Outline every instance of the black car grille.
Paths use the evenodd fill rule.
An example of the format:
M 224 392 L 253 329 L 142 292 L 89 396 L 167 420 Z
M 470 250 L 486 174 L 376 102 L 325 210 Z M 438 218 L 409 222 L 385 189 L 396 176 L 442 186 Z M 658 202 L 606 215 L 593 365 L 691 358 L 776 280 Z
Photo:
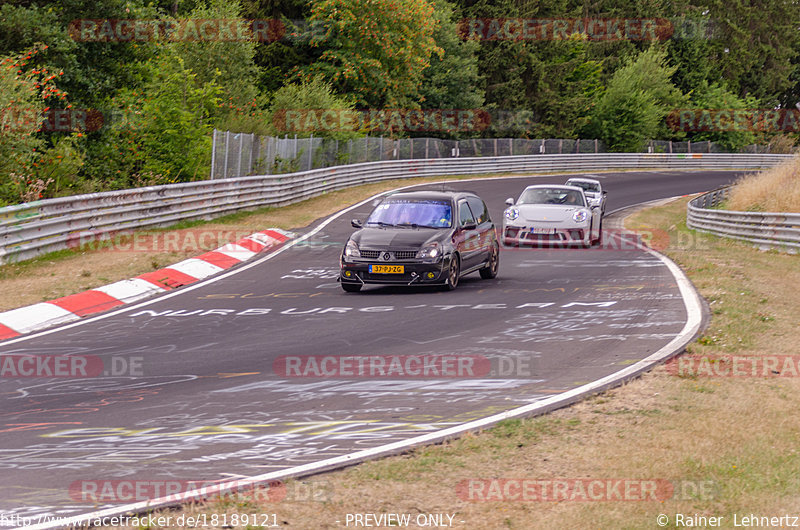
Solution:
M 412 250 L 410 251 L 389 251 L 393 255 L 393 259 L 398 260 L 404 260 L 413 259 L 416 257 L 417 251 Z M 371 259 L 377 259 L 382 256 L 385 251 L 375 250 L 361 250 L 360 253 L 362 258 Z

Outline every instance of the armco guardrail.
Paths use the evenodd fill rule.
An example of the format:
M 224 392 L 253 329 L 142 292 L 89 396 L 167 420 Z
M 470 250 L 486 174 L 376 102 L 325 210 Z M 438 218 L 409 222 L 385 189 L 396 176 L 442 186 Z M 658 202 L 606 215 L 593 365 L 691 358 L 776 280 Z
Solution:
M 176 184 L 58 198 L 0 208 L 0 262 L 19 261 L 52 251 L 80 245 L 82 238 L 98 238 L 121 231 L 169 225 L 178 221 L 203 218 L 207 219 L 250 208 L 283 205 L 302 200 L 330 191 L 364 183 L 390 179 L 446 175 L 566 171 L 592 171 L 621 168 L 693 169 L 762 168 L 775 165 L 791 155 L 745 154 L 693 154 L 601 153 L 583 154 L 384 161 L 333 167 L 289 174 L 241 177 Z
M 800 213 L 777 213 L 745 212 L 709 209 L 719 205 L 727 198 L 729 188 L 723 188 L 700 196 L 690 201 L 687 210 L 687 227 L 721 236 L 752 242 L 763 249 L 776 248 L 796 252 L 800 247 Z

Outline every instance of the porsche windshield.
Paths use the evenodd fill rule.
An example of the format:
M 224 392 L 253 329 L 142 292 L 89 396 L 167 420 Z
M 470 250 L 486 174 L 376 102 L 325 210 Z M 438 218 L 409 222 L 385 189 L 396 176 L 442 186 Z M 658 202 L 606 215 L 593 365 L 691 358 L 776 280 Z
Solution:
M 403 226 L 429 228 L 447 228 L 451 226 L 452 210 L 450 201 L 437 200 L 390 199 L 385 200 L 374 209 L 367 220 L 367 224 L 381 226 Z
M 598 184 L 590 182 L 582 181 L 570 181 L 566 184 L 568 185 L 580 187 L 588 192 L 595 193 L 599 193 L 600 189 Z
M 561 188 L 532 188 L 524 191 L 517 204 L 548 204 L 578 206 L 585 206 L 583 195 L 578 191 Z

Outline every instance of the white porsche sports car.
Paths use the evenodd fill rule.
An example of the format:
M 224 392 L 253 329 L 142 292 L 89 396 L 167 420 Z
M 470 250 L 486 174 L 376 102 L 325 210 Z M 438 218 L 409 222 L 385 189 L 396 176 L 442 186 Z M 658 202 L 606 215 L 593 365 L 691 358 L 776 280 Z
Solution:
M 568 179 L 565 183 L 566 186 L 577 186 L 582 188 L 590 206 L 600 205 L 601 214 L 605 215 L 605 211 L 607 196 L 607 191 L 603 189 L 599 180 L 581 177 L 575 177 Z
M 581 245 L 587 247 L 601 239 L 602 215 L 600 205 L 590 205 L 582 188 L 577 186 L 555 185 L 535 185 L 526 187 L 516 202 L 511 197 L 505 202 L 508 206 L 504 213 L 502 236 L 503 243 L 508 246 L 543 245 L 554 246 Z

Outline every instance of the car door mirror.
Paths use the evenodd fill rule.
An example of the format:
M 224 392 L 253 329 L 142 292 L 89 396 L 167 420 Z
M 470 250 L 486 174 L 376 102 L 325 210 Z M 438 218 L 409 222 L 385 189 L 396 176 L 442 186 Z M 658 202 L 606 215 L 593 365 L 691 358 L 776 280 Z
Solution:
M 477 228 L 477 224 L 474 222 L 468 222 L 463 225 L 462 225 L 461 229 L 466 231 L 470 230 L 474 230 Z
M 505 204 L 508 206 L 513 206 L 515 202 L 513 198 L 508 198 L 507 200 L 506 198 Z
M 352 219 L 351 222 L 351 226 L 359 229 L 363 227 L 362 222 L 358 219 Z
M 608 192 L 604 190 L 602 193 L 604 196 L 607 195 Z

